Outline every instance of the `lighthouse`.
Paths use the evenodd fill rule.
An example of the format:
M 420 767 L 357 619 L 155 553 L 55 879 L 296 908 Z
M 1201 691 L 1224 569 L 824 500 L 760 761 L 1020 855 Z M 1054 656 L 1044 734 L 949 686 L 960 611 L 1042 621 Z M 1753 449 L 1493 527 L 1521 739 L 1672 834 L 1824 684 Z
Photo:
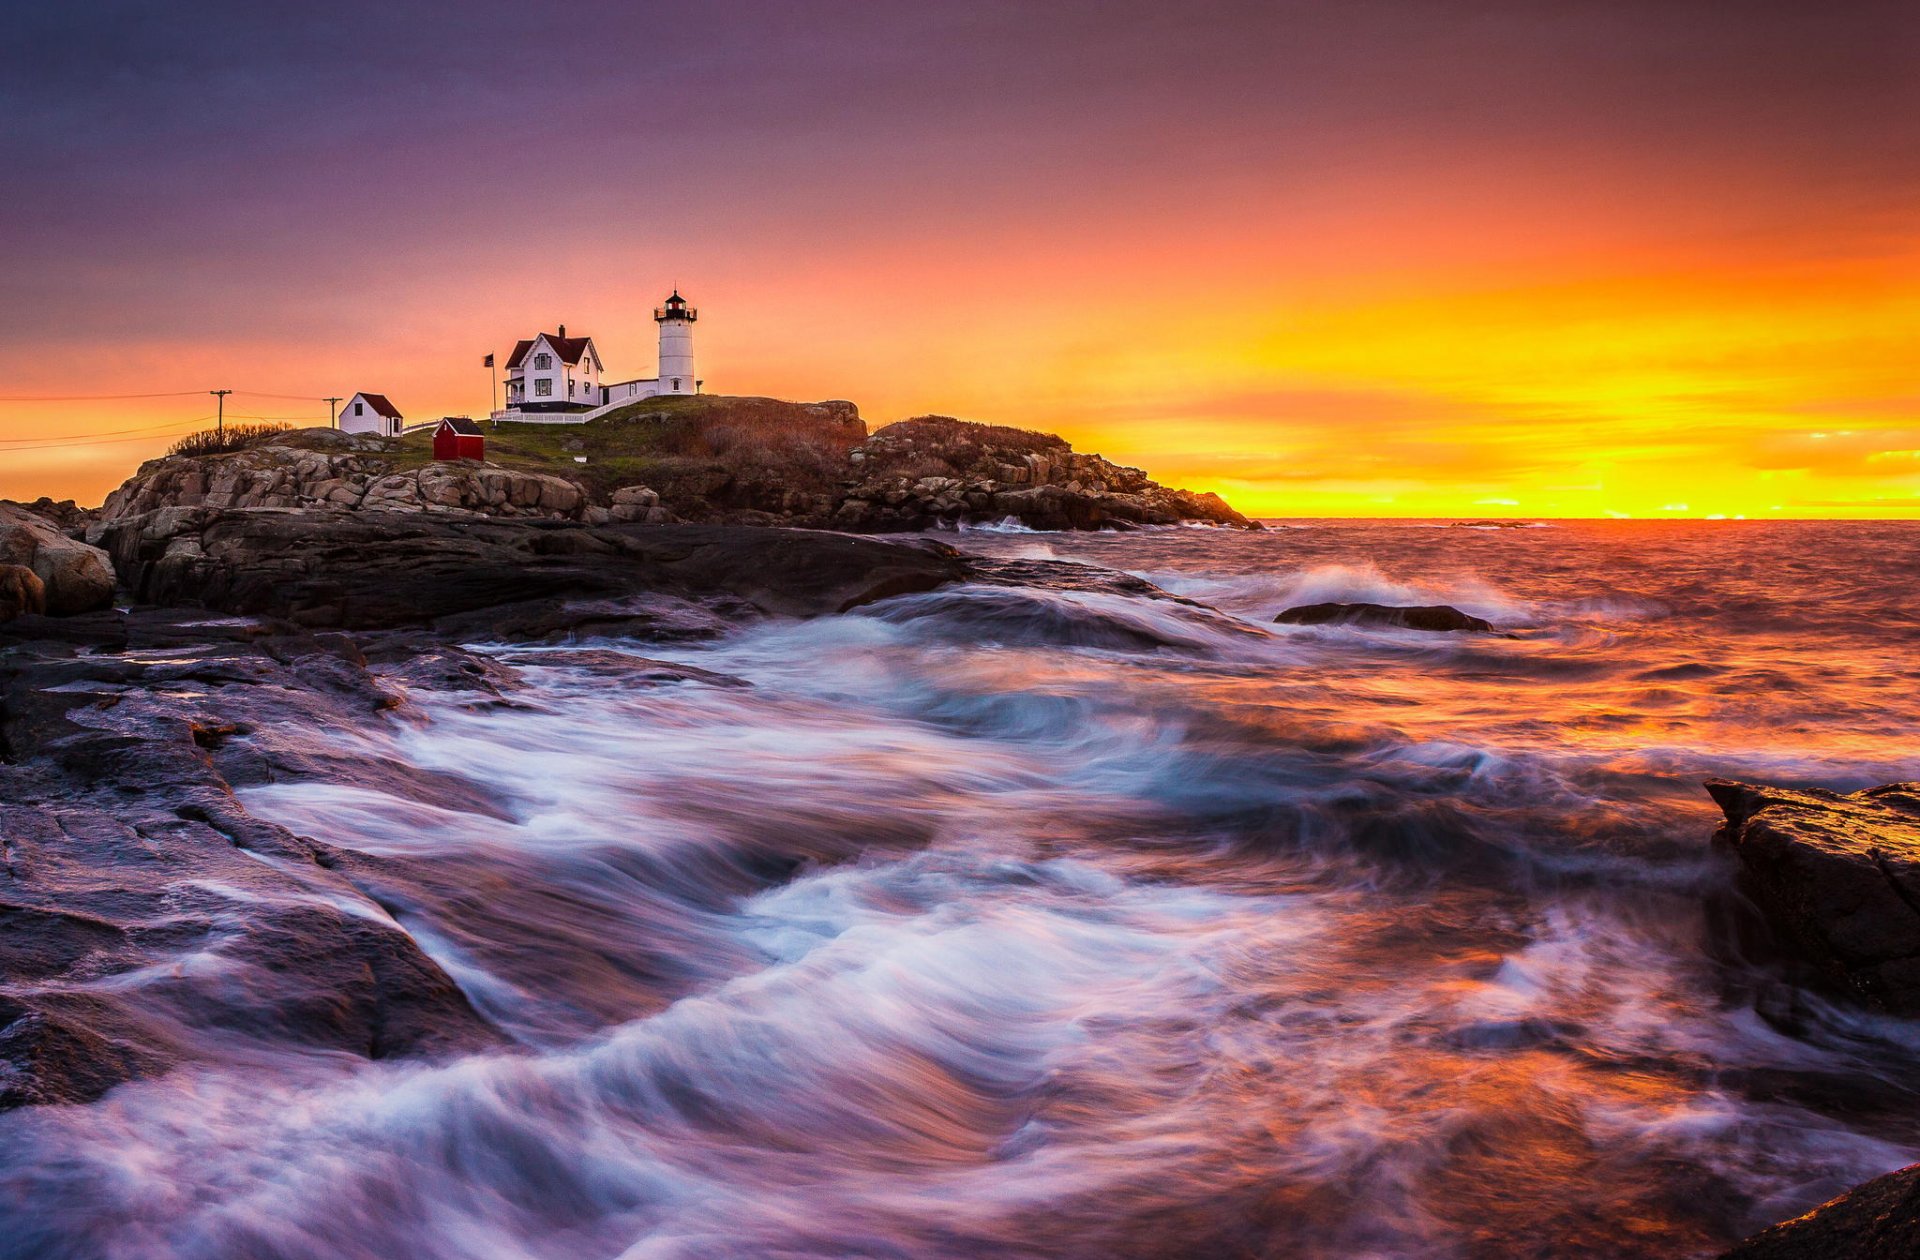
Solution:
M 658 393 L 666 395 L 692 394 L 697 392 L 698 382 L 696 378 L 693 353 L 692 324 L 697 320 L 697 310 L 686 303 L 676 289 L 663 305 L 654 310 L 654 318 L 659 326 Z

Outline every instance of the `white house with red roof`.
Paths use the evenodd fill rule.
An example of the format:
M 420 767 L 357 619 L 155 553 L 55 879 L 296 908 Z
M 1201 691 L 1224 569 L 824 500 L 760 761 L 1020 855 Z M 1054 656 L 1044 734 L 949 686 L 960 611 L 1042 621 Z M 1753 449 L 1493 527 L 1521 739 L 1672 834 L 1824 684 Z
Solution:
M 506 401 L 508 410 L 536 413 L 560 413 L 590 410 L 601 405 L 600 378 L 602 364 L 591 337 L 569 337 L 563 323 L 556 333 L 540 333 L 533 338 L 518 340 L 507 361 Z
M 555 333 L 541 333 L 532 338 L 519 340 L 508 357 L 505 408 L 492 417 L 497 420 L 550 423 L 581 423 L 624 404 L 649 397 L 698 394 L 703 382 L 695 376 L 691 329 L 699 314 L 676 291 L 653 314 L 659 329 L 659 376 L 606 383 L 602 361 L 591 336 L 569 337 L 564 323 Z
M 358 392 L 345 402 L 339 415 L 338 426 L 343 432 L 366 433 L 382 436 L 397 436 L 403 427 L 403 416 L 384 394 Z

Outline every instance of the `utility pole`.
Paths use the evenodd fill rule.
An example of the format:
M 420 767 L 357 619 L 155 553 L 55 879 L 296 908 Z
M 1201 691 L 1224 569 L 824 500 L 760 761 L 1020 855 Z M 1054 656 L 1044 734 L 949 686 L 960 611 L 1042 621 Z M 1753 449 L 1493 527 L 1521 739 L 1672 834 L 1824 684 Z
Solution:
M 224 434 L 224 397 L 232 393 L 230 389 L 208 391 L 217 398 L 217 431 L 222 438 Z
M 337 428 L 336 405 L 343 400 L 339 397 L 329 397 L 322 400 L 329 402 L 330 408 L 330 428 Z

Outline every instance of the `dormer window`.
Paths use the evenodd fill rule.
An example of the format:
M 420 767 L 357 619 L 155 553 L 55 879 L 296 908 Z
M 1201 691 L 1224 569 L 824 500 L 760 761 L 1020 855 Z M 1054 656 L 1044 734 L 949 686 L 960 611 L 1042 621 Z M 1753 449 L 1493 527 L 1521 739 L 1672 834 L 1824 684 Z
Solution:
M 549 370 L 552 366 L 552 356 L 548 354 L 543 353 L 535 356 L 534 367 L 538 370 Z

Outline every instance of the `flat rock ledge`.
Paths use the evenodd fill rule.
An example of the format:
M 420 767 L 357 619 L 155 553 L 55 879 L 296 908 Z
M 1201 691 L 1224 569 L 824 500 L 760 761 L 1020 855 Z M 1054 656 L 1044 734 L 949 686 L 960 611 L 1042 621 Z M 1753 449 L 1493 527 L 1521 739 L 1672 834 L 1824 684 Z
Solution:
M 1740 885 L 1778 930 L 1841 991 L 1882 1010 L 1904 1016 L 1920 1015 L 1920 783 L 1897 783 L 1845 795 L 1823 790 L 1763 787 L 1731 780 L 1711 780 L 1705 786 L 1727 817 L 1715 840 L 1729 847 L 1740 861 Z
M 1920 1255 L 1920 1164 L 1870 1180 L 1806 1214 L 1774 1226 L 1750 1238 L 1726 1253 L 1721 1260 L 1907 1260 Z
M 957 551 L 932 541 L 908 544 L 815 531 L 684 525 L 605 525 L 406 513 L 200 508 L 167 508 L 102 523 L 94 533 L 111 554 L 130 599 L 139 604 L 204 607 L 234 614 L 279 617 L 306 628 L 361 630 L 431 625 L 504 638 L 535 638 L 573 626 L 608 632 L 652 632 L 661 599 L 690 600 L 721 611 L 774 616 L 827 616 L 892 596 L 927 591 L 967 576 L 967 565 Z
M 1365 602 L 1349 603 L 1329 602 L 1288 608 L 1275 617 L 1275 624 L 1322 625 L 1330 624 L 1386 627 L 1432 632 L 1492 632 L 1494 628 L 1490 622 L 1445 605 L 1421 606 L 1391 606 Z

